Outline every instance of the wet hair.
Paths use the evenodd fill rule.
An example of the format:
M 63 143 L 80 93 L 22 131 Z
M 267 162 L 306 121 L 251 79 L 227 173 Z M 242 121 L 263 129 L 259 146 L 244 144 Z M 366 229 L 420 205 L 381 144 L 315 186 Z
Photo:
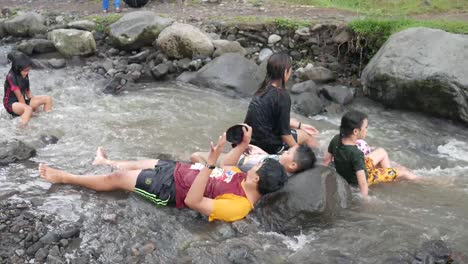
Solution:
M 297 164 L 298 168 L 295 172 L 296 173 L 309 169 L 314 167 L 316 162 L 316 158 L 315 154 L 312 149 L 308 145 L 304 144 L 301 144 L 296 150 L 294 154 L 293 161 Z
M 275 159 L 268 158 L 264 160 L 262 166 L 255 172 L 258 174 L 259 178 L 257 189 L 260 194 L 264 195 L 278 190 L 282 188 L 286 183 L 288 179 L 288 176 L 283 166 Z
M 353 111 L 355 110 L 347 112 L 341 119 L 340 132 L 340 138 L 342 139 L 347 137 L 353 133 L 354 129 L 360 129 L 362 126 L 364 120 L 368 118 L 366 114 L 359 111 Z
M 283 52 L 272 54 L 268 60 L 267 65 L 267 71 L 266 76 L 259 89 L 255 93 L 255 95 L 261 96 L 266 93 L 266 90 L 271 81 L 280 80 L 282 81 L 281 88 L 285 89 L 285 82 L 284 75 L 285 71 L 292 67 L 292 61 L 290 57 L 287 53 Z
M 32 66 L 32 62 L 30 58 L 26 55 L 22 53 L 18 53 L 12 56 L 12 65 L 11 69 L 15 74 L 19 75 L 21 72 L 22 71 L 31 66 Z

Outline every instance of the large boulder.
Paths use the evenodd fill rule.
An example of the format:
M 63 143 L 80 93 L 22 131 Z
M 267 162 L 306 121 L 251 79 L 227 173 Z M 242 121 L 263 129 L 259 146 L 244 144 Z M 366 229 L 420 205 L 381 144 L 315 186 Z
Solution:
M 304 228 L 316 226 L 332 221 L 338 210 L 349 207 L 351 202 L 351 191 L 346 181 L 333 170 L 330 168 L 322 166 L 317 166 L 316 168 L 305 171 L 291 177 L 285 187 L 281 190 L 264 196 L 257 205 L 252 215 L 255 218 L 268 230 L 289 234 L 297 233 Z
M 0 19 L 0 39 L 1 39 L 7 35 L 7 33 L 4 26 L 5 21 L 4 19 Z
M 392 35 L 372 59 L 363 71 L 362 80 L 365 94 L 389 107 L 417 110 L 436 115 L 462 121 L 468 124 L 468 75 L 465 71 L 468 67 L 468 54 L 467 50 L 468 36 L 448 33 L 440 30 L 425 28 L 411 28 Z
M 57 29 L 49 32 L 48 37 L 54 44 L 59 53 L 66 57 L 93 55 L 96 51 L 96 44 L 92 33 L 91 32 L 73 29 Z
M 185 72 L 176 79 L 180 81 L 191 83 L 198 86 L 205 87 L 228 92 L 233 95 L 248 96 L 252 96 L 264 79 L 266 74 L 266 69 L 255 64 L 237 53 L 226 53 L 206 65 L 197 72 Z
M 10 164 L 11 163 L 22 160 L 26 160 L 35 155 L 36 154 L 36 150 L 20 141 L 16 140 L 11 141 L 5 141 L 0 143 L 0 164 L 1 166 Z
M 174 21 L 173 19 L 161 17 L 150 11 L 135 11 L 127 14 L 114 23 L 110 25 L 110 35 L 115 45 L 122 49 L 134 50 L 146 46 L 151 45 L 155 40 L 163 29 L 171 25 Z
M 183 58 L 206 57 L 210 57 L 215 49 L 210 38 L 198 28 L 188 24 L 178 23 L 174 23 L 174 24 L 166 28 L 162 31 L 157 39 L 156 44 L 165 54 L 172 58 L 176 58 L 178 59 Z
M 4 22 L 4 28 L 10 35 L 20 37 L 32 37 L 37 34 L 41 34 L 45 33 L 47 29 L 45 25 L 45 21 L 43 17 L 39 14 L 33 12 L 29 12 L 24 14 L 19 15 L 12 19 Z

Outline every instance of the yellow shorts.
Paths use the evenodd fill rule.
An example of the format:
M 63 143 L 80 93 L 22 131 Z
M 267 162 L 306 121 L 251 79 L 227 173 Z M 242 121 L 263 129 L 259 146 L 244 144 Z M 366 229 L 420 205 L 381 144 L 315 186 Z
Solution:
M 368 175 L 368 185 L 371 185 L 377 183 L 394 181 L 397 177 L 398 176 L 397 171 L 395 168 L 376 168 L 373 164 L 373 162 L 371 158 L 367 157 L 365 159 L 365 164 Z

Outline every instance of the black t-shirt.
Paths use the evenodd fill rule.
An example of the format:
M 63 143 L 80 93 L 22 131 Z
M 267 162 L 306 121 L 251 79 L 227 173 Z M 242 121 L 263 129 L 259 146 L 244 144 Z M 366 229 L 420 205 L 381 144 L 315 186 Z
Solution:
M 285 89 L 279 88 L 269 85 L 263 95 L 259 96 L 255 95 L 249 105 L 245 120 L 244 122 L 251 126 L 253 129 L 251 144 L 255 145 L 263 149 L 270 154 L 275 154 L 277 149 L 281 147 L 283 143 L 281 136 L 291 134 L 290 125 L 290 120 L 291 100 L 289 94 Z

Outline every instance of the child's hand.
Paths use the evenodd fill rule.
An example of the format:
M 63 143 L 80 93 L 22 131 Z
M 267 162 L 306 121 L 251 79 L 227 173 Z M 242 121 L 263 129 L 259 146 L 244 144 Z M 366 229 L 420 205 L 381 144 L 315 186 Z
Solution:
M 243 124 L 243 129 L 242 127 L 243 133 L 242 143 L 244 143 L 249 144 L 251 140 L 252 134 L 252 127 L 246 124 Z
M 223 150 L 226 142 L 226 133 L 222 133 L 224 134 L 220 136 L 218 140 L 217 145 L 214 145 L 212 141 L 210 144 L 210 150 L 207 161 L 209 165 L 213 164 L 216 164 L 216 162 Z
M 301 130 L 302 129 L 308 133 L 308 134 L 312 136 L 320 134 L 319 133 L 319 131 L 317 129 L 310 125 L 306 124 L 302 124 L 301 126 Z

